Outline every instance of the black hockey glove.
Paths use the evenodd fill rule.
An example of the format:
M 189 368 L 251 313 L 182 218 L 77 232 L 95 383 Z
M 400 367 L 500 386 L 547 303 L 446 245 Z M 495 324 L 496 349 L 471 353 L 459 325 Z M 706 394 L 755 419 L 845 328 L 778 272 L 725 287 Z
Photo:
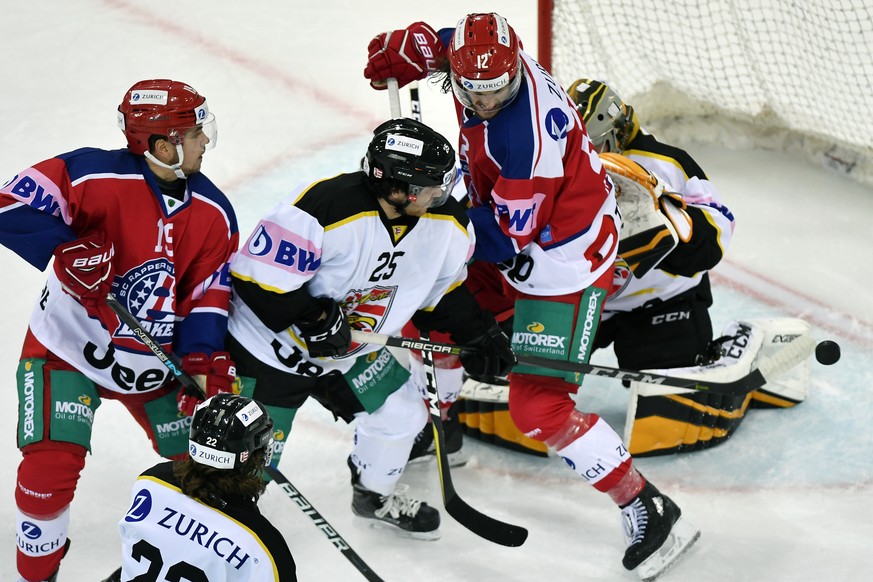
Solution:
M 300 322 L 296 324 L 307 346 L 310 357 L 330 357 L 344 354 L 348 351 L 351 341 L 351 330 L 347 319 L 339 305 L 335 300 L 326 297 L 314 299 L 323 307 L 326 317 L 319 320 L 307 322 Z
M 460 356 L 461 362 L 467 374 L 475 380 L 487 382 L 499 377 L 506 376 L 517 362 L 516 356 L 512 350 L 510 340 L 500 327 L 491 313 L 482 312 L 482 321 L 485 325 L 485 331 L 479 336 L 465 342 L 463 347 L 478 349 L 473 353 L 465 353 Z

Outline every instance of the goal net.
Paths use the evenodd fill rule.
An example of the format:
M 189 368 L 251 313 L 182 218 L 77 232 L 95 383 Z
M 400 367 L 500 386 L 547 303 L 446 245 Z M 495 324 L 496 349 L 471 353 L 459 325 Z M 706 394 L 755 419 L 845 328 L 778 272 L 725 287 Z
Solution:
M 669 0 L 539 0 L 539 60 L 566 89 L 578 77 L 604 80 L 638 111 L 644 124 L 665 139 L 718 141 L 730 147 L 754 146 L 800 152 L 859 181 L 873 185 L 873 4 L 868 0 Z

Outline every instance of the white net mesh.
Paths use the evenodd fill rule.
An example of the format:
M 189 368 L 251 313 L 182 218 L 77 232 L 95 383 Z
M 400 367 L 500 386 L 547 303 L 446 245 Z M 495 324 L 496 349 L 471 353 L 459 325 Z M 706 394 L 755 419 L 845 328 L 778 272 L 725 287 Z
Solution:
M 667 139 L 671 117 L 681 118 L 686 132 L 691 118 L 708 121 L 690 126 L 727 145 L 754 144 L 804 152 L 859 180 L 873 184 L 873 2 L 868 0 L 668 0 L 553 0 L 552 71 L 565 88 L 579 76 L 604 80 L 640 113 L 642 121 Z

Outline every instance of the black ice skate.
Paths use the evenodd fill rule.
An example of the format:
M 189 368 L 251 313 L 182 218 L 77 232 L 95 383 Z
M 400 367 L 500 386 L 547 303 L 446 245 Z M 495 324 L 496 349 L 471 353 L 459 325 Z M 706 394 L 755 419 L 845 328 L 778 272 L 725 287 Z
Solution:
M 356 515 L 373 521 L 375 525 L 386 525 L 397 530 L 404 535 L 421 540 L 435 540 L 440 538 L 440 516 L 438 511 L 422 501 L 411 498 L 407 495 L 408 485 L 398 485 L 392 494 L 385 496 L 365 488 L 360 484 L 358 470 L 349 458 L 348 463 L 352 473 L 353 496 L 352 501 L 352 510 Z
M 447 455 L 450 467 L 457 467 L 465 465 L 469 459 L 469 455 L 463 450 L 463 431 L 457 413 L 458 406 L 455 402 L 449 409 L 447 417 L 442 423 L 444 431 Z M 419 463 L 435 457 L 436 452 L 432 425 L 429 421 L 417 436 L 412 448 L 409 459 L 409 463 Z
M 641 579 L 645 582 L 653 581 L 675 563 L 685 551 L 691 547 L 699 537 L 700 531 L 688 522 L 681 519 L 681 509 L 669 498 L 661 493 L 648 481 L 638 497 L 622 508 L 623 529 L 627 543 L 627 548 L 622 563 L 627 570 L 635 570 Z

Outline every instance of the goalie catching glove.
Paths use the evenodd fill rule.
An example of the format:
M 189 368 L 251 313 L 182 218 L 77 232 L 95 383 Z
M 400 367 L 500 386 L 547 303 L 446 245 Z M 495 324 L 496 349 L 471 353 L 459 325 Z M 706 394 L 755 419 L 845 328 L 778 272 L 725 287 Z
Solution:
M 397 78 L 400 88 L 411 82 L 424 79 L 429 72 L 438 71 L 438 62 L 445 52 L 445 48 L 435 30 L 425 22 L 416 22 L 403 29 L 382 33 L 373 38 L 368 46 L 368 60 L 364 73 L 365 78 L 369 79 L 372 87 L 381 90 L 386 88 L 388 78 Z
M 188 416 L 193 416 L 197 406 L 205 400 L 220 393 L 235 393 L 234 386 L 236 379 L 236 368 L 234 363 L 227 352 L 216 352 L 209 356 L 204 353 L 192 353 L 182 357 L 182 369 L 197 382 L 202 392 L 189 388 L 182 387 L 177 394 L 178 410 Z
M 629 158 L 615 153 L 605 153 L 599 155 L 606 171 L 617 188 L 617 200 L 622 216 L 622 224 L 618 254 L 626 261 L 634 276 L 640 277 L 653 268 L 681 241 L 686 242 L 691 238 L 691 219 L 685 211 L 685 204 L 680 195 L 664 191 L 668 184 Z

